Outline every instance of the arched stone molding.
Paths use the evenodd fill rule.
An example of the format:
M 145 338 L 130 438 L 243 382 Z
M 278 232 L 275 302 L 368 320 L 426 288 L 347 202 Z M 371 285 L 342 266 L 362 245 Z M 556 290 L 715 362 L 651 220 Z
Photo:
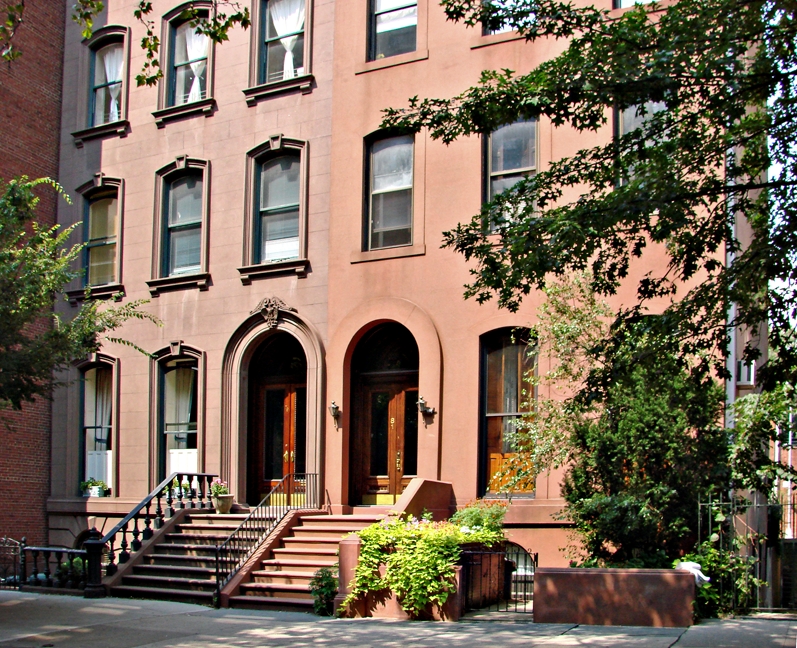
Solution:
M 274 296 L 262 300 L 231 337 L 225 350 L 222 368 L 221 478 L 228 481 L 234 494 L 241 498 L 246 492 L 247 446 L 248 426 L 249 362 L 260 344 L 269 336 L 282 331 L 294 336 L 302 346 L 307 362 L 307 446 L 306 469 L 308 473 L 318 473 L 323 494 L 324 406 L 324 348 L 320 337 L 314 326 L 304 319 L 296 310 Z
M 419 426 L 418 476 L 430 479 L 440 479 L 440 433 L 444 414 L 442 404 L 443 358 L 439 336 L 431 317 L 421 308 L 409 300 L 396 298 L 379 298 L 359 304 L 341 321 L 332 337 L 327 357 L 330 374 L 328 383 L 329 399 L 337 402 L 341 408 L 339 427 L 334 426 L 331 416 L 327 412 L 329 435 L 326 446 L 326 460 L 330 478 L 326 483 L 332 503 L 348 505 L 349 466 L 351 411 L 351 361 L 355 348 L 366 332 L 378 324 L 394 321 L 403 325 L 413 334 L 419 350 L 419 393 L 436 412 L 433 416 L 423 418 L 423 425 Z

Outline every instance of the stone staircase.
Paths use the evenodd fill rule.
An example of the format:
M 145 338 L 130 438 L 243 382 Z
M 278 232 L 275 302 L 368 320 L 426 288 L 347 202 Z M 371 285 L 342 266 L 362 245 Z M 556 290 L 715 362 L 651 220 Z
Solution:
M 216 586 L 215 575 L 215 546 L 223 542 L 240 524 L 247 517 L 246 513 L 221 515 L 209 512 L 191 512 L 154 547 L 153 553 L 143 556 L 142 562 L 132 567 L 132 573 L 124 575 L 120 584 L 111 588 L 111 596 L 170 600 L 211 605 Z
M 356 512 L 352 515 L 337 515 L 323 514 L 302 516 L 300 523 L 282 541 L 261 564 L 260 568 L 250 572 L 248 582 L 241 583 L 239 595 L 230 597 L 229 602 L 230 607 L 242 608 L 305 611 L 312 611 L 313 599 L 309 589 L 309 581 L 321 567 L 333 567 L 338 561 L 338 542 L 352 531 L 357 531 L 383 518 L 386 511 L 373 506 L 367 512 Z

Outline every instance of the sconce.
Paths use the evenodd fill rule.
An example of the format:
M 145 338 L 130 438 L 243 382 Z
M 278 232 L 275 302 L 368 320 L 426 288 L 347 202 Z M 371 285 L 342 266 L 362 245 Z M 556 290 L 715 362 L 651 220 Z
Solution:
M 328 408 L 330 414 L 336 422 L 341 413 L 338 405 L 333 400 Z
M 424 398 L 420 396 L 417 402 L 418 410 L 422 415 L 427 416 L 433 416 L 437 411 L 432 407 L 428 407 Z

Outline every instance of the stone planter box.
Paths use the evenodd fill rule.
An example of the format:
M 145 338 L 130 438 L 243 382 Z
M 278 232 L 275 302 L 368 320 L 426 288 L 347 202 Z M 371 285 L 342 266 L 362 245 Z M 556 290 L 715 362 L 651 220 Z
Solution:
M 535 573 L 534 592 L 534 623 L 560 623 L 590 625 L 622 625 L 660 627 L 686 627 L 692 624 L 695 593 L 695 578 L 690 572 L 682 570 L 652 569 L 620 569 L 538 568 Z

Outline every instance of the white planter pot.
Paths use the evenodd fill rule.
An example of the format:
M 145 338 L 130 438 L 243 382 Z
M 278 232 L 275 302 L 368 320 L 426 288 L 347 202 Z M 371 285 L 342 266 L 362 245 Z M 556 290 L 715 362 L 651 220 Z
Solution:
M 105 489 L 99 486 L 92 486 L 88 488 L 89 496 L 94 497 L 105 497 Z

